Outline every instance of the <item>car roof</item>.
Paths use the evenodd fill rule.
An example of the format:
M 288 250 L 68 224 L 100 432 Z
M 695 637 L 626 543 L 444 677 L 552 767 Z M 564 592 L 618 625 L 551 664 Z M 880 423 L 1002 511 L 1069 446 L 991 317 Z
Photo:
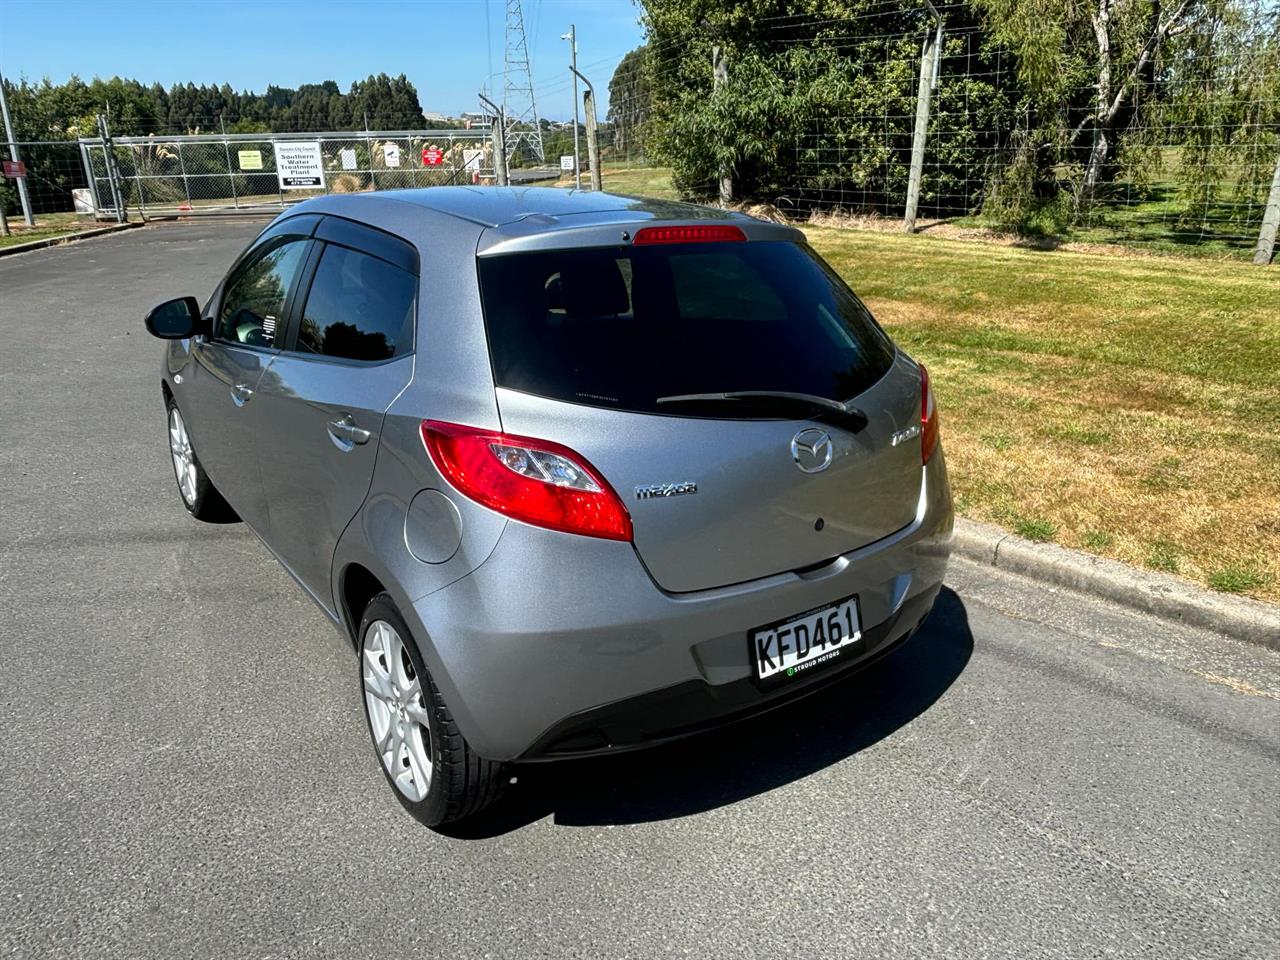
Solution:
M 409 203 L 486 227 L 498 227 L 534 217 L 559 218 L 594 214 L 598 219 L 612 219 L 607 215 L 616 214 L 618 220 L 652 219 L 707 220 L 732 220 L 747 219 L 742 214 L 693 204 L 607 193 L 543 187 L 444 186 L 402 190 L 390 190 L 360 195 L 348 195 L 353 201 L 358 197 L 391 199 Z

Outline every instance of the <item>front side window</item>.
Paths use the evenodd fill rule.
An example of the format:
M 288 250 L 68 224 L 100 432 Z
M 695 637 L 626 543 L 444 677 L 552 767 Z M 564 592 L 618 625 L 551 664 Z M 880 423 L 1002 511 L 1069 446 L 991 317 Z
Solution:
M 331 244 L 325 247 L 306 301 L 296 341 L 296 350 L 300 353 L 360 361 L 380 361 L 409 352 L 412 346 L 412 320 L 417 280 L 413 275 L 381 259 L 341 246 Z
M 262 347 L 272 347 L 283 323 L 285 300 L 301 265 L 308 245 L 308 240 L 299 238 L 273 247 L 242 268 L 230 283 L 223 298 L 218 325 L 218 338 L 229 342 Z

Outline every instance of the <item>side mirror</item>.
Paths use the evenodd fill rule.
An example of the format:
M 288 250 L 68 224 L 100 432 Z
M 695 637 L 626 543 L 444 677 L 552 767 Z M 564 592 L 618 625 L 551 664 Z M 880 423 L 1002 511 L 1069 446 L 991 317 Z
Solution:
M 202 331 L 203 323 L 198 302 L 194 297 L 188 296 L 167 301 L 157 306 L 148 313 L 144 320 L 145 327 L 152 335 L 162 339 L 186 339 Z

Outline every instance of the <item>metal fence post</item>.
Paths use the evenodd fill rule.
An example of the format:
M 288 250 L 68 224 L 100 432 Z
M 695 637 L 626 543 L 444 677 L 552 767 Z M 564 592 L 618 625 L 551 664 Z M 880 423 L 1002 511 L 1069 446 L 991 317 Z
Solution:
M 220 114 L 220 123 L 230 186 L 233 197 L 233 205 L 235 209 L 239 209 L 238 197 L 235 182 L 235 172 L 232 165 L 227 137 L 224 117 Z
M 187 172 L 185 162 L 183 155 L 183 145 L 180 141 L 176 143 L 184 189 L 184 193 L 188 206 L 192 206 L 192 200 Z
M 135 171 L 135 176 L 139 197 L 139 208 L 141 219 L 145 222 L 146 216 L 144 186 L 141 173 L 142 165 L 140 159 L 144 154 L 144 147 L 136 144 L 131 146 L 134 155 Z
M 503 110 L 482 93 L 478 95 L 480 102 L 492 111 L 494 118 L 494 122 L 491 129 L 491 136 L 494 153 L 495 176 L 499 186 L 508 186 L 509 180 L 506 159 L 505 134 L 505 120 Z
M 1267 204 L 1259 234 L 1253 262 L 1258 265 L 1268 265 L 1272 259 L 1277 233 L 1280 228 L 1280 155 L 1278 155 Z
M 940 61 L 943 23 L 941 15 L 930 0 L 924 0 L 926 6 L 936 19 L 936 29 L 926 33 L 922 54 L 918 86 L 917 107 L 913 139 L 911 164 L 903 226 L 905 232 L 911 233 L 915 231 L 932 92 L 936 88 Z
M 369 129 L 367 112 L 363 113 L 366 147 L 368 154 L 371 190 L 377 191 L 376 178 L 374 170 L 374 153 L 372 144 L 372 140 L 369 134 Z
M 97 119 L 98 128 L 104 151 L 104 163 L 115 209 L 117 221 L 121 223 L 126 222 L 127 216 L 119 183 L 119 176 L 114 157 L 114 148 L 110 135 L 108 124 L 104 115 L 98 114 Z

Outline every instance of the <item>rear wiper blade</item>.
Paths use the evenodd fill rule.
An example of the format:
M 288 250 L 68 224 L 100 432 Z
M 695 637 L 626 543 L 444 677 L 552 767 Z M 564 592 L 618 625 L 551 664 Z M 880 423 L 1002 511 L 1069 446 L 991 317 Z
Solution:
M 774 401 L 792 405 L 804 405 L 826 413 L 834 413 L 855 425 L 853 429 L 860 429 L 868 423 L 868 416 L 851 402 L 835 400 L 817 395 L 796 392 L 759 390 L 677 395 L 659 398 L 654 402 L 659 405 L 670 404 L 690 404 L 727 402 L 732 403 L 757 400 Z

